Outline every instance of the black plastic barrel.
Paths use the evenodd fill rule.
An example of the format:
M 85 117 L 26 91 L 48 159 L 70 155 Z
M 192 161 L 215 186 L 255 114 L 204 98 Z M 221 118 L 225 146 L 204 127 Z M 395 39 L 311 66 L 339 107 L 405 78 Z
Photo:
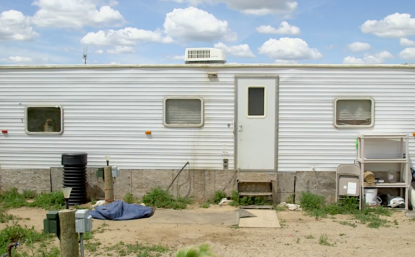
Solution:
M 72 189 L 69 200 L 69 205 L 76 205 L 85 204 L 87 201 L 87 185 L 86 180 L 87 176 L 86 173 L 87 157 L 87 153 L 63 153 L 61 162 L 64 167 L 63 176 L 63 187 L 71 187 Z

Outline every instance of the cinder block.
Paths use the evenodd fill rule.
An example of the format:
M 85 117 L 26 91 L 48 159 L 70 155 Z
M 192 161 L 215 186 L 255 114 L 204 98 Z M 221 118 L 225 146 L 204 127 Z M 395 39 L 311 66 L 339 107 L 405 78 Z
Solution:
M 212 172 L 215 172 L 215 191 L 219 190 L 222 191 L 226 186 L 225 192 L 227 196 L 231 196 L 232 191 L 237 189 L 236 188 L 236 180 L 237 176 L 233 176 L 235 175 L 235 171 L 231 170 L 219 170 L 215 171 Z
M 55 191 L 60 191 L 63 187 L 63 168 L 61 167 L 54 167 L 50 169 L 52 189 L 50 190 Z
M 193 186 L 192 195 L 194 200 L 200 202 L 198 201 L 203 201 L 208 199 L 205 199 L 205 171 L 203 170 L 194 170 L 192 171 L 193 179 Z
M 188 197 L 192 194 L 192 173 L 194 172 L 188 169 L 184 169 L 180 174 L 176 179 L 176 180 L 172 186 L 173 190 L 171 191 L 175 196 Z M 172 181 L 180 171 L 181 170 L 175 170 L 177 171 L 172 171 L 173 176 Z
M 296 200 L 297 203 L 299 199 L 302 192 L 306 192 L 308 191 L 314 194 L 321 195 L 325 197 L 327 202 L 335 202 L 336 180 L 336 172 L 328 172 L 306 171 L 297 171 L 296 174 L 296 182 L 295 186 Z
M 38 193 L 43 192 L 51 192 L 51 179 L 50 177 L 51 173 L 50 169 L 2 169 L 1 173 L 2 175 L 2 190 L 6 191 L 15 188 L 21 193 L 25 190 L 33 190 Z
M 292 172 L 280 172 L 278 173 L 277 184 L 277 192 L 280 193 L 294 193 L 294 179 L 296 174 Z
M 132 189 L 131 190 L 132 171 L 127 169 L 123 170 L 120 170 L 120 176 L 117 178 L 115 178 L 115 183 L 116 187 L 115 192 L 115 199 L 117 199 L 122 200 L 127 193 L 131 193 Z

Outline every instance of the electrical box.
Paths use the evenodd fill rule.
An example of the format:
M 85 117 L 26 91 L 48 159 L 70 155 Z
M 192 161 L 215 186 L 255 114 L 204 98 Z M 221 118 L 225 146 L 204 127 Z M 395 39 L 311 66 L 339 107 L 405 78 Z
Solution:
M 112 175 L 115 179 L 116 178 L 120 176 L 120 172 L 117 166 L 112 166 Z
M 47 213 L 46 218 L 45 220 L 44 218 L 44 232 L 47 233 L 53 233 L 57 235 L 59 235 L 59 215 L 58 211 L 51 211 Z
M 100 178 L 104 179 L 104 168 L 98 168 L 96 172 L 97 179 L 98 178 Z
M 75 222 L 76 229 L 76 233 L 84 233 L 88 232 L 92 230 L 92 216 L 90 215 L 88 210 L 77 210 L 75 214 L 76 224 Z

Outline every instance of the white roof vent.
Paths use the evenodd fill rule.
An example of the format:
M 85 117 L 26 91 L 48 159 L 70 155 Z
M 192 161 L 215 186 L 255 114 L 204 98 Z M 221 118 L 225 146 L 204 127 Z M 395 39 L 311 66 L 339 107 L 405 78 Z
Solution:
M 226 62 L 226 58 L 225 53 L 221 50 L 213 48 L 188 48 L 186 49 L 185 58 L 185 62 L 186 64 L 197 63 L 220 63 L 222 64 Z

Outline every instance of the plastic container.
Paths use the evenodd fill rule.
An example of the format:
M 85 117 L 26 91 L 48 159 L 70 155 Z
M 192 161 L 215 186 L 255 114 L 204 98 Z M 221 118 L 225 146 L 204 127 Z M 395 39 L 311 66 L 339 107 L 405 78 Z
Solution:
M 380 205 L 382 201 L 381 200 L 377 195 L 378 189 L 376 188 L 365 188 L 364 190 L 365 200 L 366 206 L 375 206 Z

